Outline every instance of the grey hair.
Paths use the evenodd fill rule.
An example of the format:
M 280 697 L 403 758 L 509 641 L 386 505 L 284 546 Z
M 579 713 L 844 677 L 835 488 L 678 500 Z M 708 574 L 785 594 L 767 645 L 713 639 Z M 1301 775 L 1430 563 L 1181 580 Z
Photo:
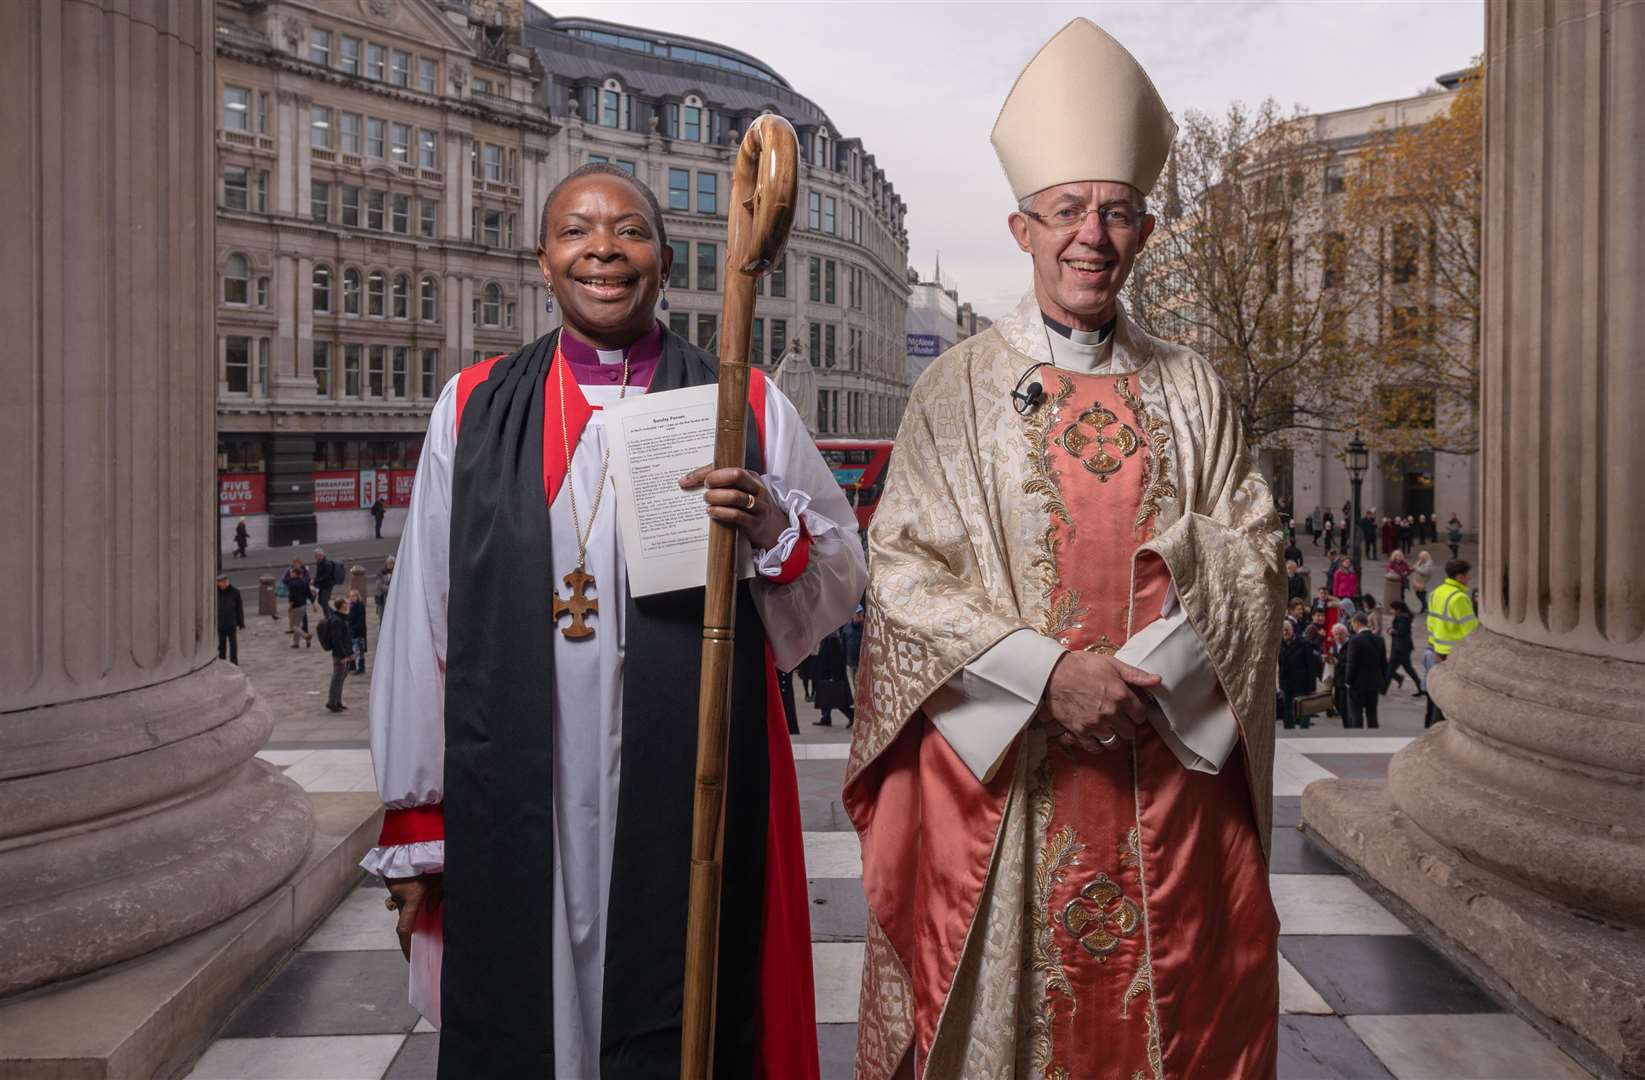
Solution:
M 1017 207 L 1018 212 L 1029 212 L 1033 201 L 1041 192 L 1034 192 L 1018 200 Z M 1136 202 L 1139 212 L 1146 214 L 1148 209 L 1146 196 L 1132 189 L 1136 196 Z

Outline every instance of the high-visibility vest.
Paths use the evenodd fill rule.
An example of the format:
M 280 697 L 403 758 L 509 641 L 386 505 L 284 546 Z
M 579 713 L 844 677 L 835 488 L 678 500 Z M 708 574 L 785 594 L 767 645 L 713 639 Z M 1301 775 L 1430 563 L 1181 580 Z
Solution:
M 1475 630 L 1479 624 L 1466 586 L 1453 578 L 1448 577 L 1429 595 L 1426 621 L 1429 645 L 1439 656 L 1448 655 L 1455 645 Z

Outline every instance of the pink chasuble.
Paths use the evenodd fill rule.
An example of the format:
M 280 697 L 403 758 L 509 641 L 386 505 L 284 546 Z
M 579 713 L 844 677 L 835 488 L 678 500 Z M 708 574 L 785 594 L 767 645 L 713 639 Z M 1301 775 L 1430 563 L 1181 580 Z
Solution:
M 1038 717 L 1012 754 L 1027 753 L 1030 848 L 1018 1017 L 1019 1077 L 1047 1078 L 1272 1077 L 1276 1066 L 1278 1012 L 1277 921 L 1248 791 L 1243 751 L 1238 747 L 1217 776 L 1187 770 L 1152 729 L 1097 755 L 1064 747 Z M 1069 648 L 1109 654 L 1159 615 L 1170 584 L 1166 566 L 1153 555 L 1133 556 L 1151 534 L 1159 496 L 1169 493 L 1170 425 L 1146 407 L 1132 376 L 1086 375 L 1056 369 L 1045 382 L 1051 393 L 1031 431 L 1048 505 L 1042 564 L 1054 568 L 1042 632 Z M 929 720 L 922 721 L 919 740 L 902 739 L 887 752 L 888 776 L 917 777 L 921 848 L 942 852 L 941 865 L 921 858 L 912 903 L 889 909 L 907 913 L 912 925 L 884 927 L 892 941 L 912 939 L 916 1062 L 923 1071 L 984 883 L 1013 770 L 1009 760 L 988 785 L 980 785 Z M 904 770 L 894 759 L 917 754 L 918 768 Z

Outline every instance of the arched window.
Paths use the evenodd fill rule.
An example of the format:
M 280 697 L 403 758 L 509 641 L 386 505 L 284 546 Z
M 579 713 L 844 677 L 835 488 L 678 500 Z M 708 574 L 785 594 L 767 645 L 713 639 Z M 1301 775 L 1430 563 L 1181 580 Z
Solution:
M 249 263 L 243 255 L 236 253 L 228 256 L 224 263 L 223 278 L 223 299 L 224 303 L 244 305 L 248 303 L 250 275 Z
M 394 277 L 392 284 L 392 311 L 393 317 L 401 319 L 409 318 L 410 288 L 410 278 L 404 274 L 399 274 Z
M 827 128 L 823 126 L 818 129 L 815 139 L 815 164 L 826 169 L 834 169 L 834 164 L 831 153 L 831 137 Z
M 438 300 L 438 285 L 434 277 L 426 276 L 421 279 L 420 288 L 421 320 L 427 322 L 437 322 Z
M 694 95 L 690 95 L 685 98 L 681 108 L 681 122 L 679 128 L 679 137 L 687 141 L 696 142 L 706 141 L 709 135 L 706 111 L 700 99 Z
M 358 270 L 350 268 L 343 273 L 343 310 L 345 315 L 359 315 L 361 311 L 361 276 Z
M 313 271 L 312 291 L 313 301 L 313 311 L 320 313 L 329 313 L 332 309 L 332 273 L 329 267 L 323 264 L 315 264 Z
M 621 83 L 615 79 L 607 79 L 600 90 L 596 117 L 598 125 L 610 128 L 627 129 L 628 98 L 623 92 Z
M 502 291 L 499 285 L 495 283 L 491 283 L 484 288 L 481 316 L 482 325 L 489 326 L 499 326 L 502 321 Z
M 385 313 L 385 274 L 381 271 L 371 271 L 367 277 L 367 315 L 382 317 Z

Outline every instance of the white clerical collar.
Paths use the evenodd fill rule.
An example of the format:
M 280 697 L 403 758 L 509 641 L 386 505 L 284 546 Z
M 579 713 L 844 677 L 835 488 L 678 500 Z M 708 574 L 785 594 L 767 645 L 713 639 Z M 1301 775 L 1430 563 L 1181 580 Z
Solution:
M 1065 325 L 1042 313 L 1041 317 L 1045 328 L 1047 342 L 1054 366 L 1070 370 L 1088 372 L 1096 372 L 1106 368 L 1111 360 L 1115 321 L 1111 321 L 1095 331 L 1081 331 Z
M 595 349 L 600 363 L 615 365 L 623 363 L 627 349 L 621 349 L 609 350 L 605 349 Z

